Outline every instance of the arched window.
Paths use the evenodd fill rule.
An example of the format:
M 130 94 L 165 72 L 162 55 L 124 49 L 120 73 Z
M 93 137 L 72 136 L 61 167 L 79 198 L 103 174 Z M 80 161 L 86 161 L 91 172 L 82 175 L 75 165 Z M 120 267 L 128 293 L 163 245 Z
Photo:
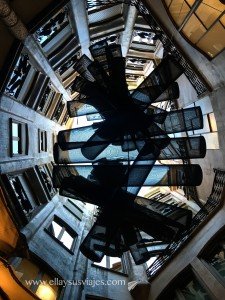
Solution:
M 209 58 L 213 58 L 225 49 L 225 5 L 219 0 L 213 0 L 209 1 L 205 0 L 165 0 L 163 1 L 168 13 L 172 19 L 178 29 L 183 36 L 187 39 L 204 54 Z

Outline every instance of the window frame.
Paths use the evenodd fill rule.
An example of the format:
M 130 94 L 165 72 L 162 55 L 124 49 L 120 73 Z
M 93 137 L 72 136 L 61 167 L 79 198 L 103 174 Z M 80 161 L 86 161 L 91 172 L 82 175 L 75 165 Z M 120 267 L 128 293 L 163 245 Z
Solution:
M 69 226 L 66 222 L 56 215 L 55 214 L 49 223 L 48 223 L 47 227 L 44 228 L 45 232 L 50 236 L 59 244 L 72 255 L 74 255 L 74 253 L 78 235 L 76 231 Z M 64 243 L 60 240 L 65 232 L 67 232 L 73 239 L 73 241 L 71 247 L 69 248 L 63 244 Z M 59 237 L 55 237 L 50 230 L 50 226 L 51 226 L 53 221 L 57 223 L 58 225 L 62 227 L 58 236 Z
M 21 121 L 11 118 L 9 118 L 9 140 L 10 146 L 9 148 L 10 152 L 10 156 L 13 157 L 28 155 L 29 142 L 28 133 L 28 127 L 27 123 L 19 122 Z M 14 153 L 13 150 L 13 141 L 17 141 L 18 143 L 18 153 Z M 16 124 L 18 127 L 18 136 L 14 136 L 13 133 L 13 124 Z
M 106 264 L 105 265 L 107 266 L 102 266 L 97 263 L 93 262 L 91 265 L 94 267 L 95 267 L 112 272 L 117 273 L 115 274 L 119 274 L 123 276 L 128 276 L 128 274 L 127 274 L 123 255 L 122 257 L 118 257 L 120 260 L 122 270 L 120 271 L 114 270 L 114 269 L 110 267 L 111 263 L 110 260 L 115 257 L 111 257 L 106 255 L 104 256 L 106 260 Z
M 47 131 L 39 129 L 38 130 L 38 151 L 39 153 L 43 152 L 47 152 L 48 149 L 47 144 Z
M 225 27 L 220 20 L 224 15 L 225 17 L 225 12 L 221 13 L 211 25 L 210 25 L 208 29 L 203 22 L 199 17 L 196 12 L 197 11 L 199 6 L 196 7 L 189 17 L 188 16 L 188 13 L 184 19 L 185 20 L 188 17 L 187 21 L 183 26 L 183 20 L 181 24 L 182 25 L 178 25 L 170 12 L 170 7 L 173 1 L 174 0 L 171 0 L 170 4 L 167 7 L 166 0 L 163 0 L 162 3 L 164 7 L 169 18 L 173 24 L 174 26 L 180 34 L 191 46 L 197 50 L 203 55 L 210 61 L 214 59 L 220 54 L 224 51 L 225 51 L 225 47 L 214 56 L 213 57 L 208 54 L 199 47 L 197 45 L 201 39 L 202 38 L 209 32 L 216 23 L 220 23 L 225 30 Z M 183 32 L 183 28 L 193 15 L 195 16 L 206 30 L 206 31 L 202 36 L 202 37 L 198 39 L 198 40 L 195 45 Z M 192 10 L 193 6 L 190 6 L 187 0 L 185 0 L 185 3 L 190 7 L 190 11 Z

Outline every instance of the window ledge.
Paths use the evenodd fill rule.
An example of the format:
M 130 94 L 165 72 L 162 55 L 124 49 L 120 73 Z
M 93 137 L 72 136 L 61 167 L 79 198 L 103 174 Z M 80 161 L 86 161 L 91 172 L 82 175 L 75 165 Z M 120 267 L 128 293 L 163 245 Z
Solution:
M 97 264 L 92 263 L 91 266 L 94 267 L 107 271 L 120 275 L 125 277 L 129 277 L 127 276 L 129 275 L 123 272 L 116 271 L 109 268 L 104 267 L 96 265 Z

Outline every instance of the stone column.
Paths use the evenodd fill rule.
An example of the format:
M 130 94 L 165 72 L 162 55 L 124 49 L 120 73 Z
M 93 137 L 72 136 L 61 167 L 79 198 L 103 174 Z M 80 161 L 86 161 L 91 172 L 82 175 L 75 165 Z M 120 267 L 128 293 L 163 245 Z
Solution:
M 8 28 L 14 36 L 18 39 L 22 41 L 25 40 L 28 35 L 28 32 L 26 28 L 22 22 L 8 4 L 5 0 L 0 0 L 0 17 L 3 22 Z

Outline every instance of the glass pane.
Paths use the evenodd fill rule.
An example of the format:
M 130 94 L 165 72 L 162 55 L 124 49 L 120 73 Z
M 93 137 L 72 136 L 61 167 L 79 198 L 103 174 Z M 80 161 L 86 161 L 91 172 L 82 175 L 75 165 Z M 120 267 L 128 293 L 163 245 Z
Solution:
M 57 295 L 51 285 L 50 285 L 46 283 L 41 283 L 38 287 L 37 292 L 36 290 L 36 295 L 42 300 L 56 300 Z
M 221 23 L 219 22 L 217 22 L 197 44 L 197 46 L 205 52 L 212 57 L 214 57 L 215 56 L 225 48 L 225 38 L 221 38 L 224 37 L 225 37 L 225 30 Z
M 36 294 L 40 299 L 45 300 L 54 300 L 57 298 L 58 292 L 58 286 L 57 286 L 53 284 L 50 285 L 50 280 L 53 280 L 53 278 L 47 274 L 45 273 L 42 278 L 42 283 L 40 283 L 36 292 Z
M 210 128 L 212 132 L 216 132 L 217 130 L 217 126 L 215 117 L 214 113 L 210 113 L 209 115 L 208 113 L 208 119 L 210 126 Z
M 209 6 L 217 10 L 221 13 L 224 11 L 225 11 L 225 5 L 220 2 L 220 0 L 204 0 L 203 2 L 204 4 Z
M 158 258 L 156 257 L 151 257 L 146 263 L 148 268 L 149 267 L 154 263 L 154 261 Z
M 19 154 L 19 141 L 15 140 L 13 140 L 13 149 L 12 150 L 13 154 Z
M 214 250 L 212 254 L 210 256 L 206 261 L 214 268 L 215 268 L 220 275 L 224 278 L 225 278 L 225 239 L 218 241 L 216 246 L 216 243 L 214 249 Z
M 19 135 L 19 124 L 15 123 L 12 123 L 12 136 L 14 137 L 18 137 Z
M 166 7 L 167 6 L 169 6 L 171 2 L 171 0 L 165 0 Z
M 213 8 L 212 6 L 207 4 L 203 2 L 198 8 L 196 11 L 196 14 L 207 28 L 209 28 L 213 23 L 219 16 L 222 13 L 217 9 Z
M 171 5 L 170 4 L 169 10 L 171 14 L 171 15 L 178 26 L 180 26 L 188 13 L 190 10 L 189 6 L 182 0 L 174 0 Z
M 199 20 L 195 15 L 192 15 L 184 27 L 182 31 L 188 39 L 190 39 L 191 42 L 195 44 L 203 35 L 206 31 L 206 30 L 202 24 Z
M 110 269 L 112 269 L 116 271 L 120 271 L 121 273 L 122 269 L 122 265 L 121 260 L 119 257 L 110 257 Z
M 195 0 L 186 0 L 187 3 L 191 6 L 194 4 Z
M 220 20 L 223 25 L 224 27 L 225 25 L 225 15 L 223 15 Z
M 190 300 L 210 300 L 210 298 L 207 294 L 207 293 L 200 284 L 194 276 L 193 276 L 191 281 L 183 288 L 179 290 L 179 295 L 180 293 L 183 297 L 183 299 Z
M 107 267 L 106 264 L 106 257 L 105 255 L 100 263 L 93 263 L 96 265 L 101 266 L 106 268 Z
M 73 238 L 69 233 L 65 231 L 63 234 L 62 239 L 61 237 L 61 242 L 69 249 L 71 249 L 74 239 Z
M 62 229 L 62 227 L 54 221 L 53 220 L 51 225 L 52 229 L 52 234 L 57 238 L 59 235 Z

